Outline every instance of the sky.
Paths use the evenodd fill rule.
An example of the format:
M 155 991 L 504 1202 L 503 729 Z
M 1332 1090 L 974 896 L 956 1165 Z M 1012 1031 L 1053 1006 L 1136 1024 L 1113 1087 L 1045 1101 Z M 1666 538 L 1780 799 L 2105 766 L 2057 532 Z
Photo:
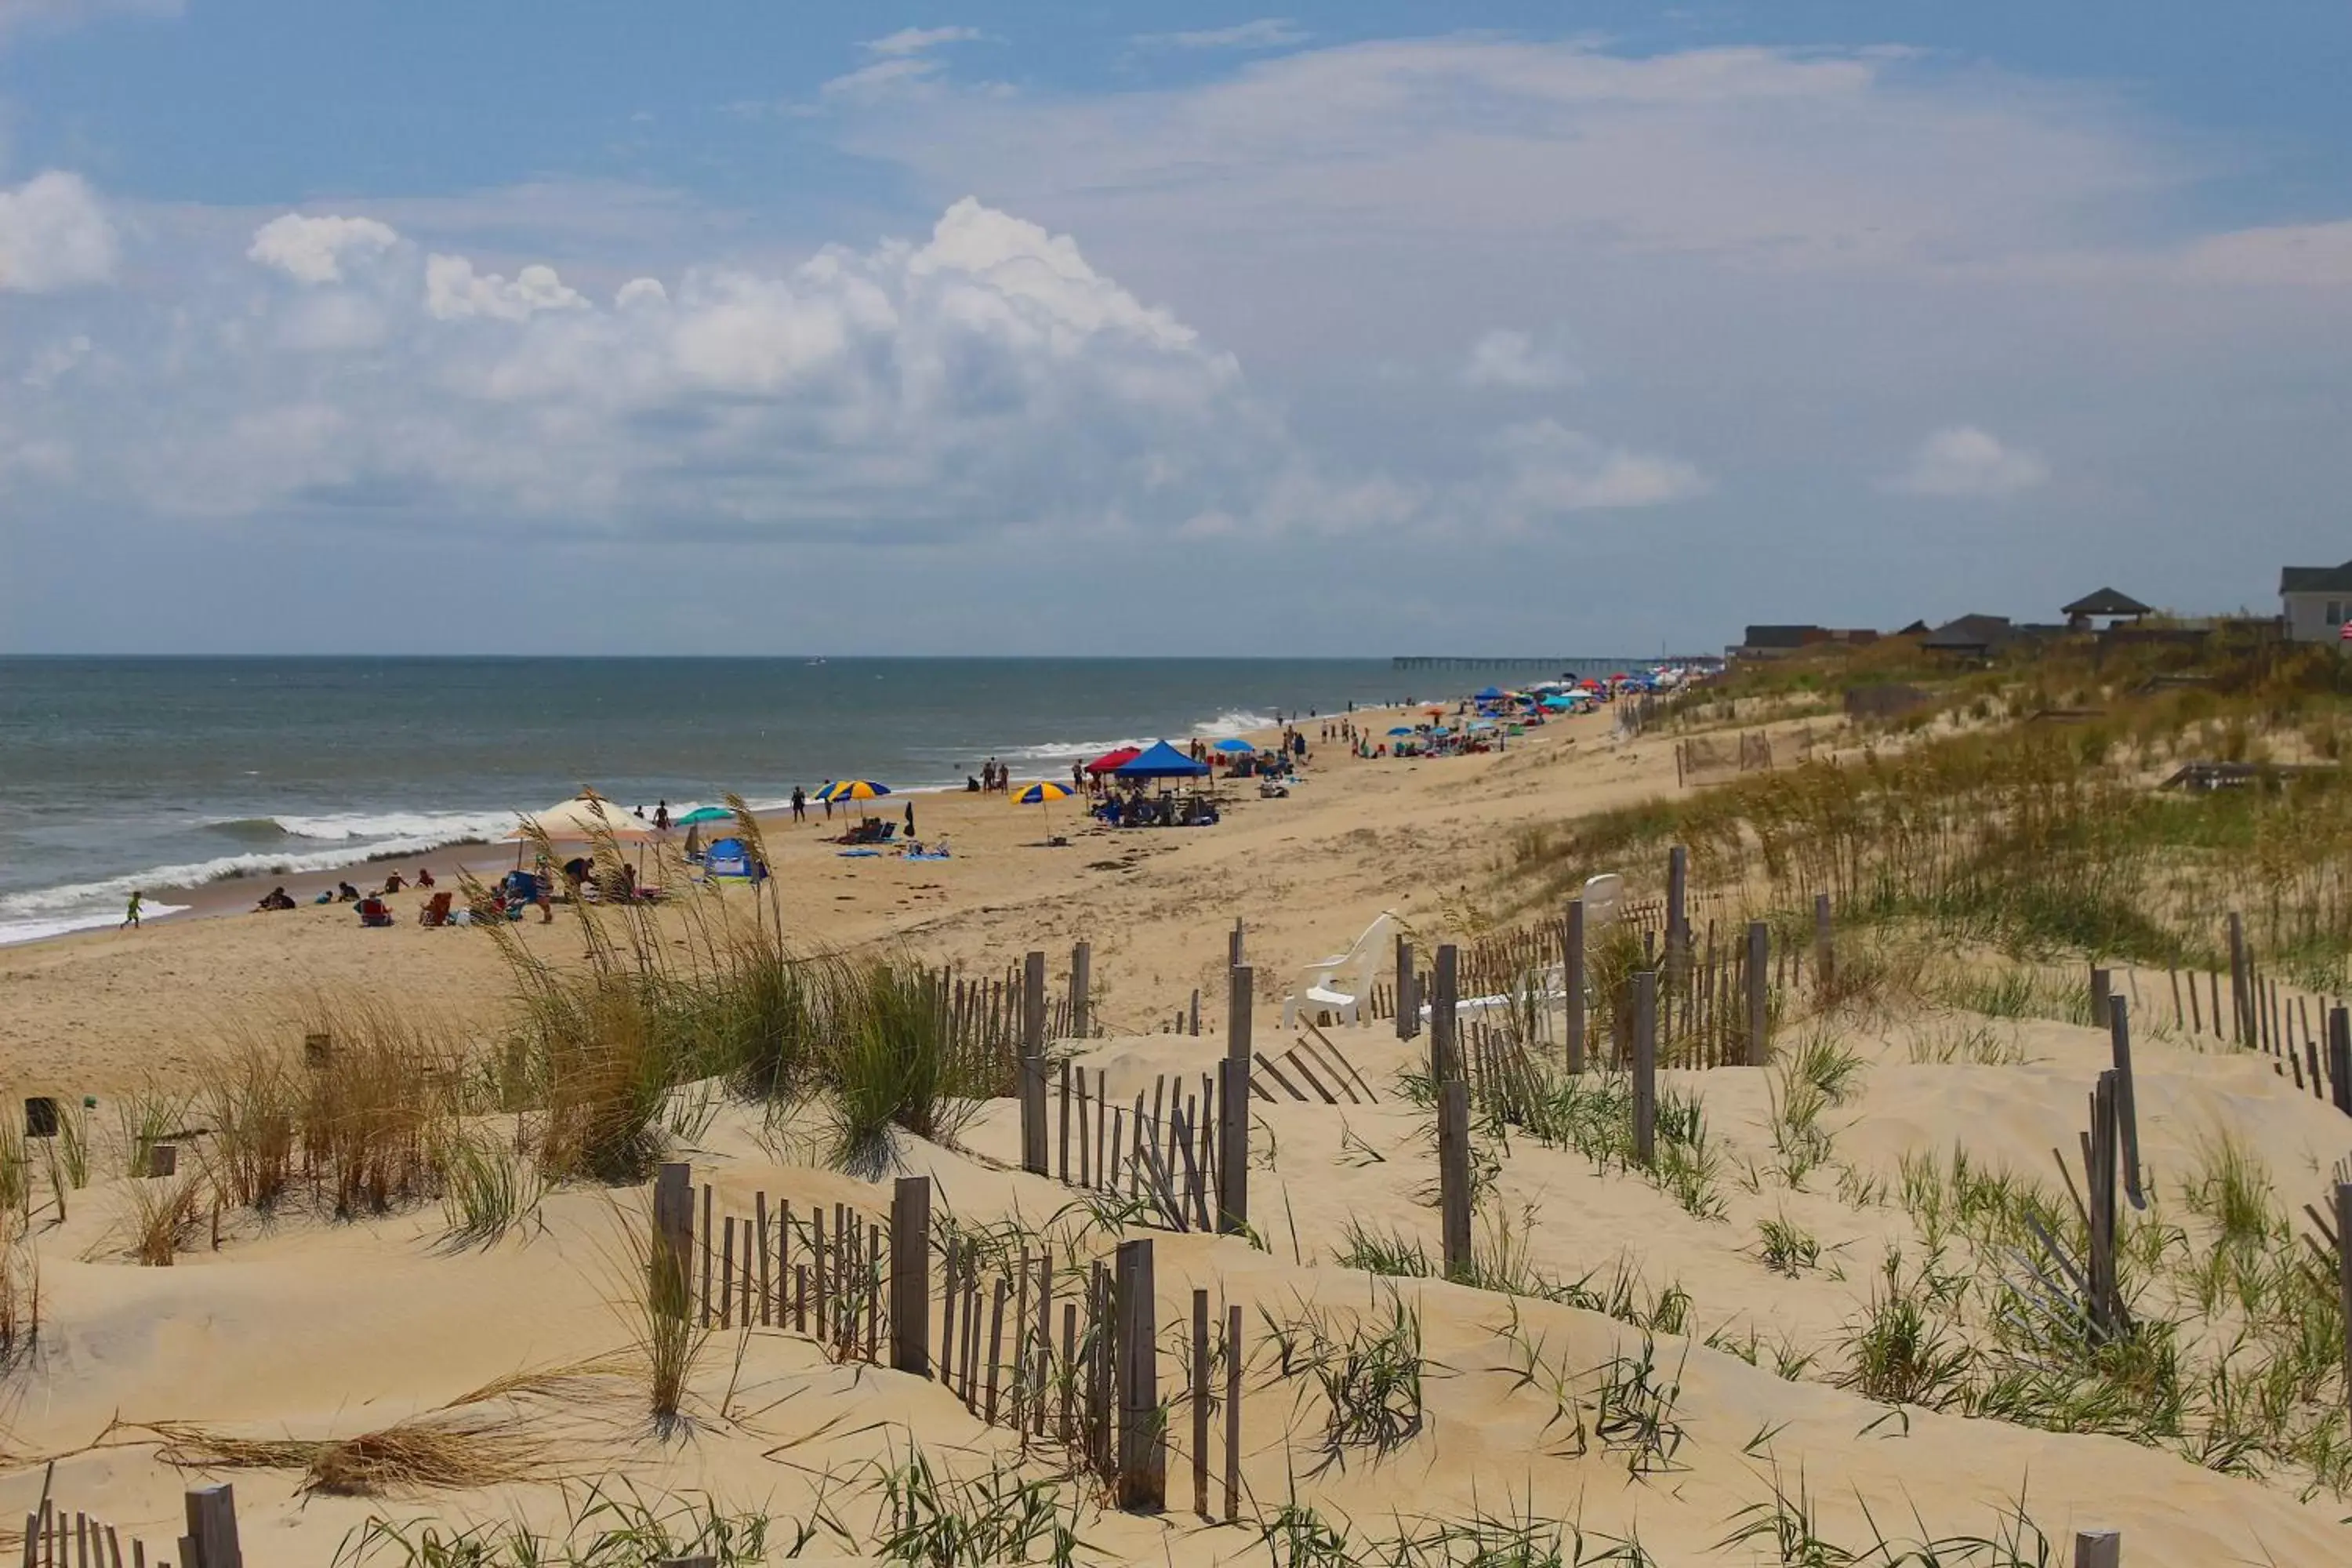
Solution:
M 1757 621 L 1891 626 L 1980 611 L 2037 620 L 2102 584 L 2182 613 L 2274 608 L 2278 567 L 2352 557 L 2352 9 L 2338 3 L 1777 1 L 1771 4 L 1127 5 L 708 4 L 0 0 L 0 652 L 1354 655 L 1705 652 Z

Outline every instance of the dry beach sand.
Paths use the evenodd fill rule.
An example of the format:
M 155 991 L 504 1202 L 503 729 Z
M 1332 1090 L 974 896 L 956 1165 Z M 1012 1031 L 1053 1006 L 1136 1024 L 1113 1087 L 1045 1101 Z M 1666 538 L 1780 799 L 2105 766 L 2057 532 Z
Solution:
M 1181 1323 L 1193 1286 L 1244 1307 L 1250 1340 L 1243 1524 L 1210 1527 L 1190 1515 L 1189 1459 L 1173 1457 L 1164 1519 L 1082 1508 L 1082 1559 L 1196 1563 L 1270 1560 L 1257 1524 L 1294 1498 L 1370 1538 L 1480 1513 L 1579 1520 L 1594 1562 L 1609 1539 L 1635 1539 L 1657 1563 L 1783 1562 L 1767 1541 L 1725 1543 L 1774 1487 L 1809 1493 L 1828 1538 L 1995 1536 L 2019 1498 L 2064 1563 L 2076 1528 L 2120 1528 L 2133 1568 L 2342 1562 L 2346 1506 L 2294 1481 L 2227 1476 L 2158 1447 L 1881 1404 L 1813 1376 L 1788 1380 L 1704 1340 L 1825 1348 L 1869 1299 L 1888 1244 L 1918 1245 L 1903 1208 L 1853 1194 L 1899 1182 L 1902 1159 L 1965 1146 L 1972 1161 L 2053 1181 L 2052 1148 L 2072 1148 L 2107 1038 L 2066 1023 L 1998 1024 L 2020 1065 L 1915 1062 L 1917 1018 L 1845 1025 L 1861 1066 L 1852 1096 L 1827 1114 L 1848 1179 L 1723 1184 L 1724 1216 L 1696 1218 L 1650 1182 L 1520 1139 L 1500 1162 L 1481 1236 L 1550 1278 L 1627 1270 L 1689 1294 L 1688 1331 L 1647 1336 L 1662 1377 L 1679 1382 L 1670 1456 L 1644 1468 L 1612 1444 L 1567 1442 L 1552 1398 L 1515 1371 L 1516 1344 L 1574 1380 L 1643 1349 L 1642 1331 L 1594 1310 L 1426 1279 L 1381 1280 L 1333 1261 L 1351 1226 L 1438 1244 L 1428 1116 L 1389 1088 L 1422 1051 L 1381 1025 L 1332 1032 L 1378 1104 L 1258 1103 L 1252 1207 L 1265 1249 L 1232 1238 L 1157 1236 L 1160 1324 Z M 8 1371 L 0 1520 L 20 1520 L 42 1490 L 162 1542 L 178 1535 L 184 1474 L 128 1423 L 188 1422 L 254 1438 L 346 1436 L 440 1408 L 518 1372 L 571 1367 L 564 1379 L 489 1402 L 528 1431 L 550 1479 L 378 1499 L 302 1495 L 294 1469 L 230 1471 L 253 1568 L 325 1563 L 367 1519 L 562 1518 L 564 1484 L 620 1476 L 643 1494 L 707 1493 L 731 1508 L 831 1518 L 801 1555 L 851 1560 L 873 1553 L 880 1471 L 916 1447 L 961 1474 L 1018 1451 L 937 1384 L 825 1358 L 807 1337 L 771 1329 L 721 1336 L 698 1366 L 690 1435 L 649 1432 L 638 1382 L 610 1364 L 627 1346 L 625 1221 L 645 1212 L 644 1191 L 557 1190 L 530 1225 L 488 1247 L 451 1248 L 436 1206 L 359 1221 L 241 1222 L 163 1270 L 122 1256 L 121 1181 L 110 1169 L 34 1226 L 42 1298 L 39 1347 Z M 980 973 L 1090 941 L 1101 1029 L 1075 1057 L 1129 1097 L 1163 1072 L 1210 1070 L 1223 1043 L 1158 1032 L 1196 991 L 1220 1015 L 1228 929 L 1244 920 L 1264 1041 L 1297 964 L 1342 949 L 1384 908 L 1434 938 L 1486 893 L 1515 829 L 1674 788 L 1672 742 L 1616 742 L 1607 715 L 1555 724 L 1504 755 L 1402 763 L 1326 755 L 1287 800 L 1245 799 L 1212 831 L 1104 834 L 1057 810 L 1068 848 L 1039 847 L 1047 816 L 993 797 L 918 797 L 925 837 L 950 838 L 953 860 L 840 859 L 814 828 L 772 832 L 786 919 L 814 944 L 889 943 Z M 445 1017 L 491 1018 L 510 992 L 507 969 L 479 931 L 420 930 L 406 893 L 393 931 L 362 931 L 344 907 L 173 921 L 0 951 L 0 1060 L 16 1091 L 110 1100 L 154 1078 L 194 1082 L 226 1033 L 293 1020 L 311 995 L 358 990 Z M 2315 1193 L 2352 1125 L 2252 1058 L 2149 1037 L 2139 1047 L 2137 1094 L 2143 1163 L 2160 1174 L 2187 1168 L 2225 1133 L 2257 1150 L 2287 1194 Z M 1384 1314 L 1391 1289 L 1422 1314 L 1425 1413 L 1410 1440 L 1315 1471 L 1324 1412 L 1304 1380 L 1277 1377 L 1260 1314 Z M 887 1212 L 889 1188 L 824 1169 L 761 1134 L 758 1111 L 724 1107 L 682 1155 L 740 1212 L 752 1196 Z M 1019 1173 L 1013 1107 L 992 1103 L 952 1149 L 909 1142 L 905 1169 L 934 1176 L 941 1202 L 969 1222 L 1066 1212 L 1067 1189 Z M 1666 1074 L 1668 1086 L 1702 1098 L 1727 1170 L 1772 1164 L 1770 1079 L 1762 1068 Z M 1781 1215 L 1817 1237 L 1825 1261 L 1793 1277 L 1767 1268 L 1754 1248 L 1760 1222 Z M 577 952 L 577 929 L 564 920 L 520 934 L 551 959 Z

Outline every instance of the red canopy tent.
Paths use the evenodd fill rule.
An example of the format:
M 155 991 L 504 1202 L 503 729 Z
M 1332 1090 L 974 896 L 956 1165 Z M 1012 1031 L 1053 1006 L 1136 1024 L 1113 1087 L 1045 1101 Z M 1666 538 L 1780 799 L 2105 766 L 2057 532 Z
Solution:
M 1108 773 L 1141 754 L 1141 748 L 1129 746 L 1118 748 L 1100 756 L 1087 764 L 1085 770 L 1088 774 L 1098 775 Z

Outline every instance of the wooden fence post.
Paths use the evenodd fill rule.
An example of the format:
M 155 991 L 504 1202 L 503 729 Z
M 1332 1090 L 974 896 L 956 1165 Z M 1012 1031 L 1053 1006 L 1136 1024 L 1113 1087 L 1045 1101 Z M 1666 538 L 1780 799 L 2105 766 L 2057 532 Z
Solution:
M 2327 1047 L 2331 1098 L 2336 1109 L 2347 1115 L 2352 1115 L 2352 1014 L 2339 1005 L 2329 1012 L 2327 1021 L 2328 1044 Z
M 2120 1568 L 2120 1532 L 2116 1531 L 2082 1531 L 2075 1533 L 2073 1563 L 2074 1568 Z
M 218 1483 L 188 1489 L 184 1496 L 187 1532 L 182 1542 L 184 1568 L 243 1568 L 233 1489 L 229 1483 Z
M 1430 1068 L 1433 1085 L 1460 1077 L 1461 1069 L 1457 1034 L 1458 973 L 1458 948 L 1448 942 L 1437 948 L 1431 1023 Z
M 1818 893 L 1814 904 L 1814 945 L 1815 985 L 1817 994 L 1831 993 L 1834 984 L 1835 958 L 1831 899 L 1828 893 Z
M 1226 1407 L 1224 1412 L 1225 1447 L 1223 1496 L 1223 1517 L 1227 1523 L 1237 1521 L 1242 1441 L 1242 1406 L 1244 1358 L 1242 1349 L 1243 1308 L 1236 1303 L 1228 1306 L 1224 1340 Z
M 1209 1300 L 1207 1289 L 1195 1288 L 1192 1299 L 1191 1379 L 1192 1468 L 1195 1512 L 1205 1521 L 1211 1519 L 1209 1498 L 1209 1447 L 1211 1390 L 1212 1386 L 1209 1356 Z
M 2101 1073 L 2091 1101 L 2092 1126 L 2086 1143 L 2086 1198 L 2089 1247 L 2086 1314 L 2095 1340 L 2105 1341 L 2114 1330 L 2116 1282 L 2114 1250 L 2116 1236 L 2116 1173 L 2117 1152 L 2115 1074 L 2112 1069 Z
M 2347 1404 L 2347 1418 L 2352 1418 L 2352 1184 L 2339 1183 L 2334 1186 L 2334 1212 L 2338 1246 L 2339 1298 L 2346 1325 L 2344 1360 Z
M 1020 1070 L 1022 1163 L 1025 1173 L 1040 1175 L 1048 1174 L 1045 1061 L 1045 954 L 1034 949 L 1026 954 L 1023 977 Z
M 1070 1004 L 1071 1033 L 1077 1037 L 1089 1037 L 1091 1034 L 1090 984 L 1091 955 L 1090 942 L 1084 941 L 1075 943 L 1072 953 L 1070 977 Z
M 1633 1005 L 1633 1136 L 1635 1159 L 1646 1168 L 1654 1163 L 1656 1110 L 1656 973 L 1644 970 L 1632 976 Z
M 2108 969 L 2094 965 L 2089 971 L 2089 987 L 2092 1027 L 2107 1027 L 2109 1020 L 2108 1005 L 2112 993 L 2112 973 Z
M 1472 1269 L 1472 1211 L 1470 1189 L 1467 1084 L 1454 1078 L 1438 1085 L 1438 1138 L 1444 1266 L 1447 1279 L 1465 1279 Z
M 928 1376 L 930 1370 L 929 1309 L 931 1183 L 928 1176 L 898 1177 L 894 1186 L 890 1236 L 890 1295 L 892 1365 L 896 1370 Z
M 1158 1511 L 1165 1505 L 1164 1431 L 1157 1375 L 1156 1289 L 1151 1239 L 1121 1241 L 1117 1250 L 1114 1279 L 1115 1346 L 1118 1417 L 1116 1506 L 1128 1510 Z
M 1569 900 L 1563 931 L 1563 978 L 1565 1048 L 1567 1070 L 1573 1075 L 1584 1072 L 1587 1044 L 1585 908 L 1580 897 Z
M 650 1284 L 655 1301 L 682 1316 L 691 1316 L 691 1262 L 694 1240 L 692 1166 L 686 1163 L 666 1163 L 658 1167 L 653 1206 L 653 1234 L 648 1260 L 656 1274 Z
M 2113 1063 L 2116 1084 L 2116 1109 L 2124 1192 L 2136 1209 L 2145 1209 L 2146 1201 L 2141 1188 L 2128 1004 L 2126 996 L 2110 994 L 2105 1007 L 2111 1039 Z
M 1239 967 L 1244 963 L 1244 931 L 1243 918 L 1236 917 L 1229 937 L 1229 949 L 1228 968 Z
M 1746 952 L 1747 1017 L 1746 1061 L 1752 1067 L 1764 1067 L 1769 1063 L 1769 1010 L 1768 984 L 1769 977 L 1769 931 L 1768 922 L 1757 921 L 1748 923 Z
M 2227 929 L 2232 1001 L 2231 1038 L 2241 1045 L 2250 1042 L 2252 1001 L 2248 982 L 2248 958 L 2242 914 L 2232 910 L 2228 916 Z
M 1680 995 L 1680 987 L 1685 982 L 1691 946 L 1686 908 L 1688 854 L 1686 847 L 1677 844 L 1669 848 L 1665 944 L 1666 974 L 1669 995 Z
M 1396 973 L 1395 1033 L 1399 1040 L 1411 1040 L 1417 1031 L 1419 1005 L 1412 994 L 1414 951 L 1411 940 L 1400 934 L 1396 939 L 1394 958 Z
M 1229 1055 L 1219 1062 L 1217 1080 L 1218 1113 L 1217 1177 L 1218 1230 L 1225 1234 L 1243 1234 L 1248 1228 L 1248 1182 L 1252 1063 L 1246 1056 Z M 1247 976 L 1246 966 L 1235 974 Z

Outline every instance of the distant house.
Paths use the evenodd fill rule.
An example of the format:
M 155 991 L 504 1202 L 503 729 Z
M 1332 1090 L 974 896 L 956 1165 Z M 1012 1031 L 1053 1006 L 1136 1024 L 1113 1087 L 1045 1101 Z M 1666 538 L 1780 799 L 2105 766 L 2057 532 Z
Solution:
M 2352 561 L 2335 567 L 2283 567 L 2281 576 L 2280 595 L 2287 638 L 2294 641 L 2316 642 L 2339 640 L 2347 619 L 2352 617 Z
M 1922 648 L 1962 658 L 1987 658 L 2017 637 L 2021 632 L 2007 617 L 1982 614 L 1965 615 L 1934 629 L 1921 642 Z
M 2118 623 L 2137 621 L 2154 613 L 2152 608 L 2111 587 L 2103 587 L 2063 607 L 2068 629 L 2078 632 L 2092 630 L 2094 620 L 2105 620 L 2111 628 Z
M 1831 628 L 1814 625 L 1780 625 L 1764 624 L 1747 626 L 1742 643 L 1726 650 L 1733 659 L 1763 659 L 1781 657 L 1802 649 L 1828 645 L 1859 647 L 1877 640 L 1878 633 L 1871 628 Z

